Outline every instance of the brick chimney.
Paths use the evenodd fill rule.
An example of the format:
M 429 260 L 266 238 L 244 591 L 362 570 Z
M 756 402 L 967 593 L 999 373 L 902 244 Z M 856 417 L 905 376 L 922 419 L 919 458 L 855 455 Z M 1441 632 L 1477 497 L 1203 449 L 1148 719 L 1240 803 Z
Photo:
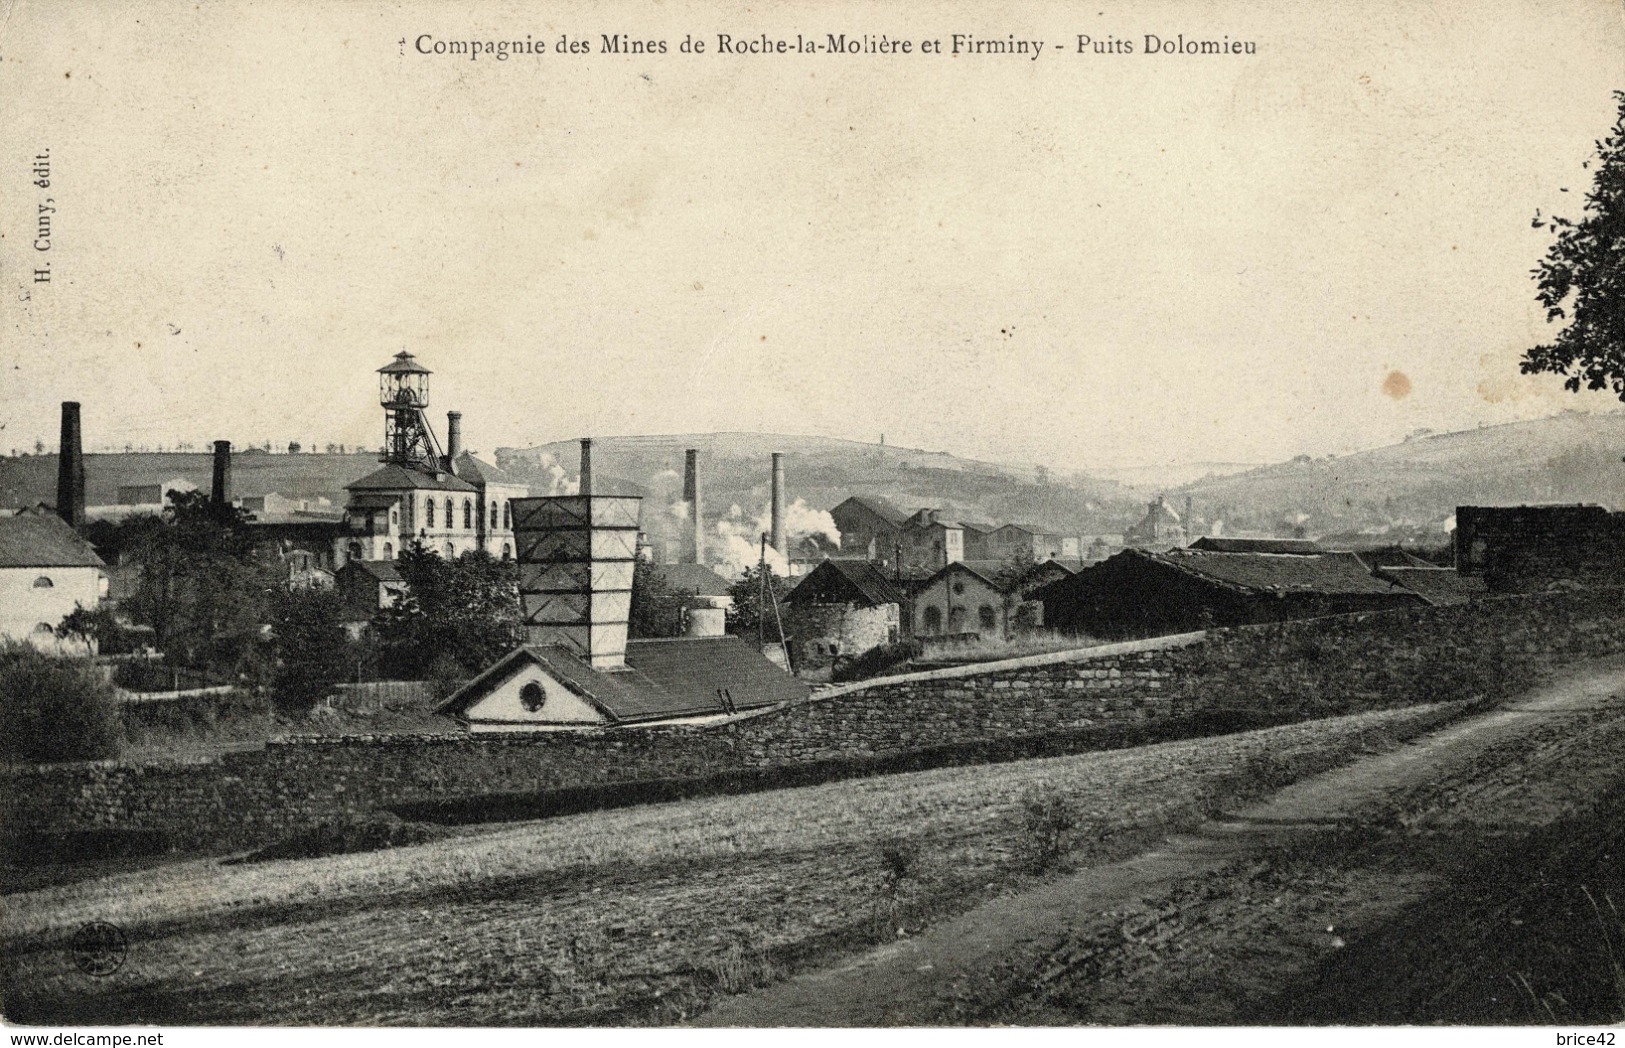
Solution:
M 687 542 L 678 561 L 684 563 L 703 564 L 704 547 L 703 530 L 701 518 L 701 493 L 697 449 L 687 449 L 685 459 L 684 500 L 688 505 L 689 515 Z
M 213 445 L 213 465 L 211 495 L 211 502 L 216 508 L 232 504 L 232 446 L 229 440 L 216 440 Z
M 76 402 L 63 402 L 61 406 L 61 428 L 59 448 L 59 463 L 56 508 L 58 515 L 71 526 L 77 529 L 85 523 L 85 479 L 83 458 L 80 404 Z
M 783 454 L 774 452 L 771 456 L 771 541 L 774 548 L 781 554 L 788 556 L 785 513 Z
M 455 473 L 456 468 L 455 464 L 458 457 L 462 452 L 461 423 L 462 415 L 457 411 L 449 411 L 447 415 L 447 429 L 446 468 L 448 472 Z
M 580 469 L 578 493 L 585 496 L 593 494 L 592 485 L 592 438 L 580 438 Z

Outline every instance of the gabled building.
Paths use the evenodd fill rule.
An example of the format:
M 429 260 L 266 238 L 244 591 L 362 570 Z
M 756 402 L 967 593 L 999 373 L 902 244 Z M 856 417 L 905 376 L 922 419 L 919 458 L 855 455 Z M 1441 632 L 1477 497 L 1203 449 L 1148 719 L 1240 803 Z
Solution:
M 868 560 L 891 561 L 898 536 L 908 516 L 885 499 L 875 496 L 851 496 L 830 510 L 830 514 L 841 534 L 840 549 L 845 556 L 860 556 Z
M 54 628 L 77 607 L 96 609 L 106 591 L 104 563 L 74 529 L 56 515 L 27 512 L 0 518 L 0 637 L 23 642 L 50 653 L 91 654 L 94 649 L 76 641 L 57 638 Z
M 903 614 L 908 602 L 903 590 L 867 560 L 825 560 L 801 579 L 783 602 L 783 619 L 791 650 L 792 664 L 798 674 L 817 671 L 833 666 L 838 660 L 855 657 L 875 647 L 896 642 L 905 635 L 906 623 Z
M 1372 575 L 1368 566 L 1354 553 L 1285 554 L 1212 552 L 1182 548 L 1161 553 L 1130 549 L 1037 591 L 1049 628 L 1112 639 L 1155 636 L 1194 630 L 1422 605 L 1425 600 L 1410 589 Z
M 1144 517 L 1124 533 L 1123 542 L 1126 547 L 1160 549 L 1183 545 L 1187 540 L 1187 532 L 1179 514 L 1168 505 L 1164 496 L 1160 495 L 1149 503 Z
M 944 519 L 939 510 L 921 509 L 907 519 L 897 536 L 897 563 L 904 572 L 934 572 L 944 566 L 964 560 L 964 531 L 956 521 Z M 892 558 L 880 557 L 880 562 L 890 564 Z
M 1495 592 L 1529 592 L 1555 588 L 1625 585 L 1625 515 L 1593 505 L 1539 505 L 1510 507 L 1457 507 L 1455 544 L 1456 568 L 1463 575 L 1481 578 Z
M 1033 610 L 1022 614 L 1023 603 L 1017 594 L 1006 592 L 991 578 L 961 562 L 951 563 L 923 581 L 912 586 L 910 596 L 912 633 L 917 638 L 946 637 L 999 637 L 1014 629 L 1043 625 Z
M 584 657 L 561 646 L 524 646 L 510 653 L 449 697 L 437 710 L 455 717 L 473 732 L 571 730 L 703 722 L 726 719 L 738 713 L 805 699 L 809 690 L 736 636 L 628 641 L 624 667 L 597 670 Z
M 993 531 L 987 538 L 988 559 L 1005 560 L 1017 555 L 1030 556 L 1035 563 L 1067 555 L 1062 537 L 1048 529 L 1029 524 L 1009 523 Z M 1076 543 L 1074 542 L 1071 556 L 1076 556 Z
M 426 415 L 429 372 L 404 351 L 380 370 L 380 403 L 386 413 L 384 450 L 381 468 L 347 486 L 343 531 L 334 541 L 334 562 L 339 566 L 352 559 L 391 560 L 413 541 L 449 559 L 480 548 L 495 557 L 514 556 L 511 500 L 527 496 L 529 489 L 495 466 L 483 462 L 461 449 L 461 413 L 448 412 L 448 449 L 443 453 Z

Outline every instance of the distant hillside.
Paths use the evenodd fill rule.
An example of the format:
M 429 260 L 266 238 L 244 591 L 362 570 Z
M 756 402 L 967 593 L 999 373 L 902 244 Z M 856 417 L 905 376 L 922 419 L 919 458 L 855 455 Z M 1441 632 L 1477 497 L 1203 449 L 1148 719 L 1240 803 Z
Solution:
M 770 454 L 784 452 L 788 503 L 802 500 L 809 510 L 826 511 L 852 494 L 879 495 L 906 510 L 927 506 L 944 508 L 950 516 L 971 521 L 1032 522 L 1070 534 L 1121 530 L 1123 518 L 1142 502 L 1140 494 L 1110 481 L 1073 477 L 1042 484 L 1037 469 L 963 459 L 946 453 L 822 437 L 747 433 L 725 433 L 597 438 L 594 444 L 595 487 L 639 493 L 668 508 L 664 516 L 645 508 L 645 527 L 658 542 L 668 523 L 680 522 L 685 448 L 700 450 L 702 507 L 709 523 L 727 516 L 732 506 L 740 507 L 739 535 L 749 539 L 770 501 Z M 575 482 L 580 448 L 573 440 L 524 449 L 500 448 L 497 463 L 530 483 L 538 493 Z
M 233 456 L 233 488 L 236 495 L 261 495 L 275 492 L 286 496 L 327 497 L 340 507 L 345 499 L 344 486 L 378 468 L 377 452 L 349 454 L 300 454 L 240 453 Z M 84 455 L 88 505 L 116 505 L 119 486 L 158 483 L 179 477 L 207 491 L 212 481 L 212 456 L 208 453 L 94 453 Z M 41 502 L 54 503 L 58 463 L 56 454 L 0 457 L 0 508 L 16 508 Z
M 1303 518 L 1304 525 L 1313 535 L 1388 526 L 1425 528 L 1443 522 L 1459 504 L 1498 505 L 1550 502 L 1588 502 L 1613 507 L 1625 506 L 1625 410 L 1603 414 L 1569 412 L 1545 419 L 1414 438 L 1400 444 L 1342 456 L 1306 457 L 1229 476 L 1198 481 L 1180 490 L 1193 498 L 1198 518 L 1223 519 L 1229 527 L 1270 529 L 1283 520 Z

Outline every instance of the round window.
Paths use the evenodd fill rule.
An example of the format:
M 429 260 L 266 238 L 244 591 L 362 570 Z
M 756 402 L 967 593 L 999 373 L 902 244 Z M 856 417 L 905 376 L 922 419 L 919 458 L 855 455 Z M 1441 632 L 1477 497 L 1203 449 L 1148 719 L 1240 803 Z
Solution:
M 540 711 L 545 702 L 546 696 L 542 686 L 537 682 L 533 681 L 525 684 L 520 690 L 520 701 L 525 710 L 532 713 Z

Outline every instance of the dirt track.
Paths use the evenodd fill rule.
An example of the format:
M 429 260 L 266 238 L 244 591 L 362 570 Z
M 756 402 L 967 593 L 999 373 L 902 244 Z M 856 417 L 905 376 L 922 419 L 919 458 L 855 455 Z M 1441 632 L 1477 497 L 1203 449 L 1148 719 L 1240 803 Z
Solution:
M 1088 869 L 1017 896 L 996 899 L 915 938 L 878 948 L 853 962 L 721 1002 L 702 1017 L 704 1026 L 865 1026 L 1009 1023 L 1539 1023 L 1619 1020 L 1625 1013 L 1625 926 L 1610 906 L 1625 908 L 1625 875 L 1617 851 L 1625 830 L 1625 660 L 1580 666 L 1507 709 L 1463 721 L 1413 743 L 1288 787 L 1273 797 L 1124 862 Z

